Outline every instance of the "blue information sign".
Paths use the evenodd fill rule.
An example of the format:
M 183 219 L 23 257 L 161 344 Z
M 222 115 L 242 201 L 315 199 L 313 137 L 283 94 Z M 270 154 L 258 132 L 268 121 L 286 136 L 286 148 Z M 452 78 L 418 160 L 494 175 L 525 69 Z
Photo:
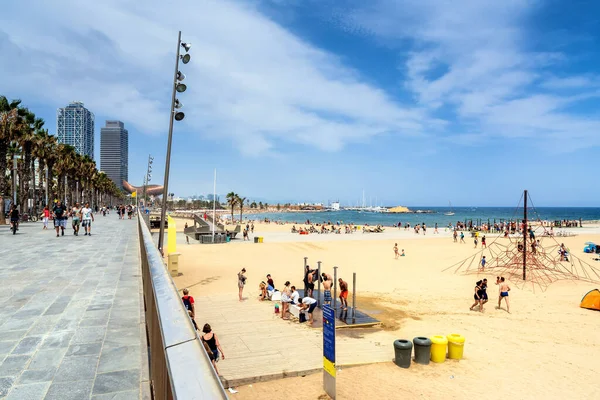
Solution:
M 323 355 L 324 369 L 330 376 L 335 378 L 336 374 L 335 367 L 335 311 L 328 305 L 324 305 L 323 310 Z

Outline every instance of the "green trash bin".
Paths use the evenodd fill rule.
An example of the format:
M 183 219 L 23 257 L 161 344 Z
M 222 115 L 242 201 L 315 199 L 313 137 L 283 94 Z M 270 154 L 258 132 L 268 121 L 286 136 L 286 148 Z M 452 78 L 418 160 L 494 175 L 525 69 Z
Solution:
M 411 363 L 412 349 L 413 345 L 411 341 L 402 339 L 394 341 L 395 358 L 394 361 L 397 366 L 404 368 L 409 368 Z
M 414 347 L 414 361 L 419 364 L 423 364 L 425 365 L 429 364 L 431 355 L 431 347 L 432 343 L 430 339 L 426 337 L 416 337 L 413 339 Z
M 254 243 L 259 243 L 259 237 L 254 237 Z

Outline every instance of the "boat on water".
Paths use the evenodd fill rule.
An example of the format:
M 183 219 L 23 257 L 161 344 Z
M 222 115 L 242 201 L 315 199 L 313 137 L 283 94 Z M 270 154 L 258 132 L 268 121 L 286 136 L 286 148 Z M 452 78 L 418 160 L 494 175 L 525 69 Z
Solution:
M 450 200 L 449 203 L 450 211 L 449 211 L 443 214 L 446 216 L 451 216 L 455 215 L 455 214 L 452 207 Z

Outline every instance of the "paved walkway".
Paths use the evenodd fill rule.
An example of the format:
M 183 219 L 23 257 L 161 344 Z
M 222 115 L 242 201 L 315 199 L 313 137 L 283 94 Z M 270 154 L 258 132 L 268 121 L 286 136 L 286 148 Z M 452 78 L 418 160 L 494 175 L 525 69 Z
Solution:
M 53 231 L 43 231 L 41 223 L 24 223 L 14 237 L 5 226 L 0 226 L 0 399 L 75 399 L 149 399 L 147 351 L 141 296 L 141 278 L 136 220 L 119 221 L 115 213 L 105 217 L 97 217 L 93 227 L 93 235 L 73 237 L 71 228 L 66 230 L 64 237 L 56 237 Z

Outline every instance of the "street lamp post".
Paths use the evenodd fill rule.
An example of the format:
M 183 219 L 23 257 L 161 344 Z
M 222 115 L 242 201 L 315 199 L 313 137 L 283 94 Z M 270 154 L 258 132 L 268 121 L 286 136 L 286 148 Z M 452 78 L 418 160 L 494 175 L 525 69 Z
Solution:
M 183 93 L 187 89 L 186 85 L 180 82 L 185 79 L 185 75 L 179 71 L 179 60 L 181 59 L 184 65 L 190 61 L 190 56 L 188 52 L 192 44 L 181 42 L 181 31 L 179 31 L 178 36 L 175 70 L 174 74 L 172 96 L 169 123 L 169 129 L 164 179 L 161 213 L 160 228 L 158 243 L 158 248 L 164 256 L 163 250 L 167 200 L 169 177 L 171 149 L 172 145 L 172 137 L 174 120 L 180 121 L 184 119 L 184 113 L 176 110 L 183 106 L 176 97 L 176 92 Z M 186 54 L 180 56 L 180 49 L 182 46 L 185 50 Z
M 151 178 L 151 177 L 153 158 L 150 154 L 148 160 L 147 173 L 144 180 L 144 186 L 143 195 L 144 203 L 144 207 L 147 208 L 147 187 Z

